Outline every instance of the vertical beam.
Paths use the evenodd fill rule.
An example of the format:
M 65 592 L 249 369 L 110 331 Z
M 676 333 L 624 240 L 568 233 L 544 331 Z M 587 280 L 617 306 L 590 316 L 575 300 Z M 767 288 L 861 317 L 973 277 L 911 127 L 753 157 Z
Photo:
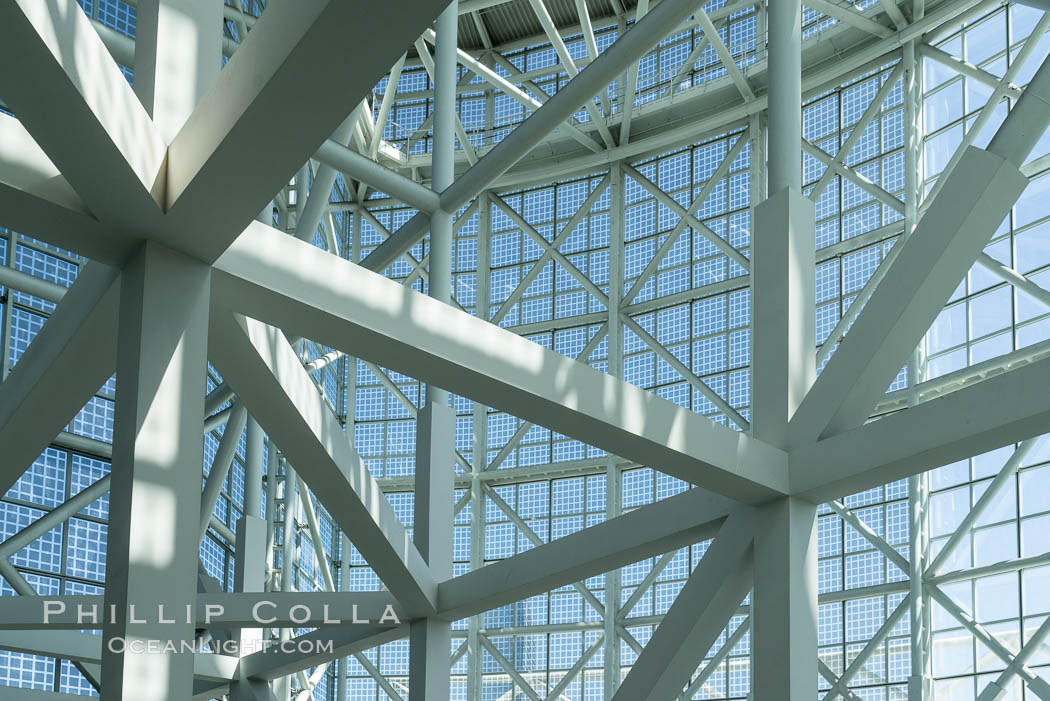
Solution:
M 265 591 L 272 591 L 274 582 L 273 572 L 274 568 L 275 528 L 277 493 L 277 466 L 279 459 L 276 447 L 271 440 L 268 447 L 267 471 L 266 480 L 266 499 L 265 518 L 267 526 L 267 537 L 265 551 L 266 582 Z
M 451 578 L 452 549 L 451 534 L 453 493 L 452 472 L 455 427 L 455 417 L 448 405 L 448 391 L 428 386 L 428 405 L 420 412 L 417 424 L 416 521 L 414 538 L 433 574 L 439 579 Z M 455 0 L 437 18 L 434 78 L 435 83 L 434 144 L 432 187 L 439 192 L 450 186 L 454 178 L 454 143 L 456 127 L 456 95 L 458 4 Z M 451 636 L 450 624 L 431 617 L 412 624 L 410 631 L 410 676 L 413 687 L 422 690 L 423 698 L 439 701 L 450 698 L 448 664 Z M 451 303 L 451 260 L 453 227 L 452 212 L 440 210 L 431 216 L 430 274 L 428 285 L 430 296 L 446 303 Z
M 911 674 L 908 679 L 908 701 L 920 701 L 932 697 L 932 671 L 930 651 L 932 637 L 930 597 L 924 586 L 923 575 L 929 551 L 929 528 L 927 513 L 929 503 L 928 474 L 909 477 L 909 601 Z
M 908 679 L 908 701 L 921 701 L 932 696 L 932 671 L 930 649 L 932 638 L 930 598 L 923 584 L 923 576 L 929 551 L 929 523 L 927 518 L 929 477 L 927 473 L 909 477 L 909 605 L 911 674 Z M 915 41 L 909 41 L 902 49 L 905 125 L 905 237 L 910 236 L 917 224 L 924 179 L 922 168 L 921 120 L 922 94 L 920 65 L 916 52 Z M 909 386 L 915 388 L 925 374 L 925 337 L 909 360 L 907 369 Z M 917 389 L 909 392 L 909 405 L 917 403 Z M 915 5 L 916 21 L 921 10 L 921 2 Z
M 607 330 L 608 374 L 618 378 L 623 378 L 623 326 L 620 313 L 624 290 L 625 205 L 624 174 L 622 165 L 619 161 L 612 164 L 610 171 L 610 274 Z M 612 698 L 620 684 L 621 676 L 621 644 L 617 626 L 621 600 L 621 571 L 617 568 L 605 574 L 606 584 L 604 623 L 604 672 L 605 698 Z M 622 502 L 621 471 L 616 459 L 611 455 L 606 467 L 606 518 L 610 519 L 620 515 Z M 580 357 L 580 362 L 587 362 L 587 357 Z M 630 104 L 625 109 L 634 108 Z
M 450 394 L 444 389 L 427 385 L 427 405 L 417 415 L 414 541 L 436 580 L 447 580 L 452 576 L 452 525 L 455 416 L 448 404 Z M 454 178 L 456 118 L 458 2 L 453 0 L 437 18 L 433 77 L 435 86 L 434 131 L 432 186 L 438 193 L 450 186 Z M 449 658 L 451 643 L 451 624 L 433 617 L 414 621 L 410 627 L 409 674 L 413 694 L 429 701 L 448 701 L 450 694 Z M 438 209 L 430 217 L 429 296 L 447 304 L 451 302 L 453 212 Z
M 281 573 L 281 592 L 294 592 L 295 566 L 297 558 L 297 550 L 295 543 L 297 530 L 295 521 L 298 510 L 298 502 L 296 484 L 297 480 L 296 471 L 287 461 L 282 461 L 284 466 L 284 510 Z M 291 696 L 292 677 L 288 675 L 277 680 L 273 686 L 278 701 L 288 701 Z M 290 639 L 290 630 L 282 627 L 279 638 L 283 641 Z
M 235 592 L 263 592 L 265 584 L 265 572 L 259 565 L 259 555 L 264 551 L 267 535 L 267 525 L 265 520 L 257 516 L 246 513 L 237 523 L 236 540 L 235 583 Z M 252 627 L 240 629 L 240 656 L 260 650 L 262 643 L 262 628 Z
M 452 455 L 455 419 L 448 406 L 448 393 L 444 389 L 427 386 L 427 406 L 419 412 L 417 420 L 417 451 L 414 540 L 432 571 L 444 579 L 451 577 Z M 434 134 L 432 188 L 439 192 L 450 185 L 454 176 L 454 152 L 456 117 L 456 63 L 458 4 L 454 2 L 437 18 L 433 77 L 435 85 Z M 448 660 L 451 637 L 451 625 L 435 618 L 425 618 L 411 624 L 409 670 L 412 687 L 424 698 L 438 700 L 450 698 Z M 429 295 L 448 304 L 451 300 L 451 254 L 453 231 L 452 212 L 439 209 L 430 215 Z
M 2 333 L 0 340 L 0 384 L 6 380 L 11 369 L 9 361 L 12 337 L 11 333 Z M 3 272 L 16 272 L 16 243 L 10 240 L 15 236 L 9 236 L 9 244 L 6 251 L 6 260 L 0 261 L 0 265 L 7 269 Z M 0 315 L 0 329 L 6 330 L 11 328 L 13 313 L 13 305 L 5 304 Z M 10 220 L 6 220 L 9 226 L 14 225 Z
M 768 0 L 769 87 L 768 92 L 768 198 L 756 207 L 752 273 L 753 315 L 753 394 L 751 398 L 753 435 L 780 447 L 787 445 L 787 423 L 815 379 L 814 251 L 814 206 L 801 192 L 801 3 L 797 0 Z
M 454 457 L 451 438 L 455 432 L 455 417 L 450 406 L 431 402 L 420 410 L 417 421 L 414 527 L 414 540 L 436 580 L 443 581 L 452 577 L 453 471 Z M 451 648 L 451 623 L 434 617 L 415 620 L 410 627 L 410 655 L 409 662 L 410 686 L 426 701 L 448 701 L 450 693 L 449 657 Z
M 470 503 L 471 510 L 470 570 L 480 570 L 484 565 L 485 515 L 485 498 L 481 476 L 488 466 L 488 411 L 485 405 L 475 402 L 473 417 L 473 445 L 471 467 Z M 479 194 L 476 296 L 476 315 L 483 319 L 489 319 L 491 273 L 490 268 L 491 218 L 491 201 L 486 191 Z M 482 698 L 482 656 L 480 634 L 483 617 L 479 614 L 471 617 L 468 623 L 468 664 L 467 699 L 478 699 Z
M 450 186 L 454 179 L 456 100 L 458 1 L 454 0 L 437 18 L 434 74 L 435 94 L 434 119 L 434 142 L 432 162 L 432 188 L 439 193 Z M 453 231 L 452 211 L 440 209 L 432 213 L 430 220 L 431 238 L 430 243 L 429 296 L 446 303 L 451 303 L 451 255 Z M 447 404 L 449 394 L 445 390 L 428 386 L 429 403 Z
M 346 392 L 345 427 L 348 440 L 353 446 L 355 431 L 357 376 L 357 357 L 345 356 L 344 361 L 348 367 Z M 360 253 L 361 239 L 361 213 L 359 209 L 355 209 L 347 222 L 349 229 L 345 243 L 348 261 L 357 262 Z M 340 551 L 340 570 L 339 591 L 350 591 L 350 555 L 351 541 L 340 526 L 339 531 L 341 544 Z M 345 701 L 347 697 L 349 659 L 344 656 L 339 659 L 336 678 L 336 698 L 340 701 Z M 376 129 L 381 137 L 383 126 L 381 122 Z M 353 191 L 353 185 L 348 180 L 347 185 L 349 190 Z
M 254 418 L 248 416 L 246 426 L 246 432 L 244 494 L 244 514 L 255 517 L 261 517 L 263 480 L 262 481 L 263 467 L 264 436 L 261 428 Z
M 767 0 L 768 47 L 768 135 L 769 145 L 768 184 L 769 192 L 774 193 L 789 187 L 801 191 L 801 25 L 802 13 L 800 0 Z
M 754 699 L 784 699 L 788 701 L 810 701 L 817 697 L 817 562 L 816 505 L 795 497 L 786 497 L 761 508 L 762 524 L 756 535 L 754 550 L 754 587 L 752 597 L 753 657 L 752 692 Z
M 152 117 L 166 143 L 171 143 L 203 95 L 220 72 L 222 57 L 222 3 L 211 0 L 138 0 L 137 28 L 135 46 L 135 72 L 134 89 L 145 109 Z
M 132 643 L 136 641 L 193 641 L 195 626 L 174 614 L 175 623 L 159 623 L 154 614 L 138 618 L 129 607 L 156 613 L 160 604 L 171 608 L 195 601 L 197 592 L 198 550 L 197 530 L 202 456 L 203 397 L 210 290 L 210 267 L 149 241 L 138 250 L 124 270 L 121 291 L 118 348 L 118 376 L 105 597 L 106 611 L 115 606 L 115 615 L 104 627 L 102 696 L 112 701 L 180 701 L 193 695 L 193 655 L 139 652 Z M 118 655 L 110 641 L 119 638 L 127 644 L 127 652 Z
M 753 395 L 751 400 L 753 433 L 757 437 L 779 447 L 787 446 L 788 422 L 815 380 L 815 281 L 814 204 L 793 186 L 776 191 L 755 208 L 755 237 L 753 243 L 752 281 L 753 307 Z M 777 146 L 770 138 L 770 161 Z

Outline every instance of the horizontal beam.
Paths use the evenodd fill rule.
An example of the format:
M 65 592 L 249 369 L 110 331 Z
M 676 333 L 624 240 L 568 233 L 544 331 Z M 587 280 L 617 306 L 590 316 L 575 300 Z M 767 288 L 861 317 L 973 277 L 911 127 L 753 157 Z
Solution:
M 0 285 L 9 287 L 57 304 L 65 295 L 67 288 L 62 285 L 54 283 L 32 274 L 23 272 L 10 266 L 3 266 L 0 270 Z
M 429 569 L 370 472 L 352 447 L 339 422 L 280 330 L 238 315 L 219 305 L 219 300 L 233 302 L 234 298 L 214 288 L 208 355 L 252 415 L 278 446 L 345 534 L 349 537 L 377 574 L 409 612 L 420 615 L 433 611 L 438 589 Z M 316 251 L 327 258 L 340 260 L 286 234 L 278 234 L 282 240 Z
M 429 188 L 414 181 L 341 144 L 329 139 L 324 142 L 314 155 L 318 160 L 355 179 L 359 180 L 388 195 L 422 212 L 431 213 L 440 208 L 439 195 Z
M 728 514 L 733 502 L 698 489 L 689 491 L 584 529 L 442 583 L 439 587 L 439 608 L 441 616 L 454 620 L 482 612 L 637 562 L 648 557 L 676 550 L 712 537 Z
M 792 492 L 817 502 L 821 502 L 858 492 L 1036 436 L 1050 431 L 1050 406 L 1046 401 L 1045 387 L 1050 383 L 1050 358 L 1044 358 L 871 422 L 860 427 L 795 450 L 790 455 Z
M 759 502 L 787 492 L 786 454 L 749 436 L 720 425 L 635 386 L 542 347 L 515 334 L 412 291 L 394 282 L 255 222 L 217 262 L 213 284 L 216 295 L 238 311 L 297 334 L 444 388 L 541 425 L 556 426 L 562 433 L 732 498 Z M 230 362 L 243 362 L 234 355 Z

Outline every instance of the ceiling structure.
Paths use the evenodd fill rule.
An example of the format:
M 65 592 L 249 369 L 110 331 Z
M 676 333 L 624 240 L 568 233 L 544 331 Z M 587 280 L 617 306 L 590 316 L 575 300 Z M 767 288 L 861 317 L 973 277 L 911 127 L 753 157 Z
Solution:
M 1046 388 L 1050 358 L 1050 137 L 1050 19 L 1039 5 L 973 0 L 753 2 L 535 0 L 377 3 L 183 0 L 0 0 L 0 240 L 1 244 L 0 523 L 0 698 L 42 700 L 102 692 L 104 699 L 533 699 L 1036 699 L 1050 700 L 1050 453 Z

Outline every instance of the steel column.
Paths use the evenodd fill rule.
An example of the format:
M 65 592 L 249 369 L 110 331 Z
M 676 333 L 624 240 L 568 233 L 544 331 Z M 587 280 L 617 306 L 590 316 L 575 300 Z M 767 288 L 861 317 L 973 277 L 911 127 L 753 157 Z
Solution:
M 202 450 L 203 399 L 190 399 L 201 396 L 205 372 L 211 271 L 209 266 L 147 241 L 124 269 L 121 287 L 117 393 L 105 595 L 106 610 L 116 607 L 115 621 L 104 626 L 102 695 L 113 701 L 182 701 L 192 695 L 194 657 L 176 652 L 138 652 L 136 647 L 154 641 L 169 641 L 177 645 L 195 639 L 195 627 L 183 617 L 169 614 L 174 623 L 160 623 L 158 605 L 171 612 L 197 597 L 198 531 Z

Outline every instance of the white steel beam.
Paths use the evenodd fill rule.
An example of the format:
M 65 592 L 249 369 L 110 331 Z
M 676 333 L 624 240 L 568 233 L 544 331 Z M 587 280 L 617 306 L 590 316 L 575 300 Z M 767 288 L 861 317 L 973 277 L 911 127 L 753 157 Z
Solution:
M 372 648 L 385 643 L 403 638 L 408 634 L 408 624 L 398 626 L 379 627 L 349 626 L 322 629 L 293 638 L 286 644 L 253 653 L 242 658 L 238 671 L 244 678 L 270 681 Z M 332 644 L 331 650 L 324 650 L 316 643 L 323 642 L 327 646 L 329 640 Z
M 741 601 L 747 594 L 752 582 L 752 561 L 753 515 L 745 508 L 743 513 L 734 513 L 726 520 L 659 625 L 613 696 L 611 701 L 662 701 L 676 697 L 687 684 L 706 652 L 711 648 L 736 612 Z
M 143 229 L 162 220 L 158 197 L 164 181 L 166 143 L 76 0 L 6 0 L 0 4 L 0 57 L 7 66 L 20 66 L 19 70 L 4 71 L 0 79 L 0 94 L 95 215 L 111 226 L 139 235 Z
M 265 520 L 256 515 L 246 514 L 237 521 L 236 540 L 236 555 L 234 579 L 235 591 L 243 593 L 263 592 L 265 588 L 265 569 L 269 566 L 271 555 L 266 552 L 267 528 Z M 240 630 L 239 649 L 242 655 L 247 648 L 260 649 L 263 638 L 263 631 L 258 628 L 244 628 Z M 249 489 L 246 480 L 245 493 Z
M 111 475 L 107 474 L 66 501 L 37 519 L 21 530 L 0 542 L 0 559 L 9 558 L 17 552 L 30 544 L 67 520 L 72 516 L 106 494 L 109 490 Z
M 201 498 L 198 545 L 204 541 L 214 511 L 234 460 L 235 453 L 247 420 L 247 412 L 242 402 L 236 398 L 231 408 L 231 412 L 209 470 Z
M 92 262 L 82 269 L 77 280 L 20 359 L 14 370 L 0 386 L 0 453 L 5 457 L 0 472 L 0 492 L 6 492 L 88 400 L 111 376 L 116 365 L 120 276 L 117 270 Z
M 558 56 L 570 80 L 575 78 L 579 71 L 560 34 L 557 29 L 549 12 L 543 0 L 528 0 L 533 12 L 543 29 L 545 34 Z M 583 104 L 593 124 L 598 130 L 607 148 L 612 148 L 615 144 L 610 131 L 594 103 L 592 94 Z M 647 4 L 647 0 L 642 0 L 643 4 Z
M 872 120 L 881 113 L 883 104 L 890 93 L 896 86 L 905 70 L 905 64 L 901 60 L 883 83 L 874 97 L 859 119 L 852 127 L 849 135 L 834 155 L 834 162 L 842 164 L 862 137 Z M 836 172 L 835 168 L 827 168 L 817 183 L 810 190 L 809 196 L 815 203 Z M 818 148 L 819 153 L 826 155 L 822 150 Z
M 731 421 L 743 431 L 747 431 L 750 426 L 749 422 L 724 399 L 712 389 L 688 367 L 631 317 L 625 314 L 620 314 L 619 318 L 623 325 L 630 329 L 638 338 L 685 380 L 705 397 Z
M 986 253 L 982 252 L 977 258 L 976 263 L 998 278 L 1004 281 L 1048 307 L 1050 307 L 1050 290 L 1049 290 L 1030 280 L 1022 274 L 997 260 Z
M 0 225 L 19 231 L 23 231 L 67 249 L 80 252 L 92 259 L 107 264 L 120 264 L 126 259 L 135 244 L 135 239 L 103 226 L 96 220 L 82 200 L 20 122 L 10 115 L 0 113 Z
M 788 186 L 758 205 L 755 211 L 755 234 L 753 238 L 752 310 L 753 379 L 752 420 L 756 437 L 782 447 L 787 447 L 789 422 L 813 383 L 815 376 L 814 350 L 815 340 L 815 300 L 814 205 L 800 191 Z
M 255 223 L 218 262 L 217 295 L 239 311 L 305 337 L 392 368 L 537 423 L 557 426 L 562 433 L 731 497 L 759 501 L 787 492 L 783 452 L 751 437 L 719 425 L 634 386 L 586 366 L 384 278 Z M 300 272 L 313 271 L 308 279 Z
M 429 188 L 416 182 L 333 140 L 329 139 L 322 144 L 314 156 L 325 166 L 336 169 L 381 191 L 423 212 L 432 213 L 440 207 L 438 194 Z M 325 196 L 321 198 L 326 202 L 331 189 L 330 183 L 326 194 L 321 183 L 319 193 Z M 312 230 L 309 239 L 300 234 L 300 239 L 312 242 Z M 319 175 L 315 182 L 320 180 Z
M 431 394 L 427 403 L 419 412 L 417 422 L 414 509 L 414 540 L 436 579 L 446 580 L 452 577 L 453 543 L 454 455 L 455 415 L 450 407 L 433 399 L 433 388 L 427 387 Z M 448 655 L 451 644 L 451 623 L 434 617 L 425 617 L 410 624 L 409 677 L 411 687 L 425 699 L 432 701 L 448 700 L 450 693 L 450 683 Z M 442 16 L 443 21 L 457 21 L 454 3 Z
M 645 54 L 695 9 L 693 0 L 664 0 L 657 7 L 636 24 L 523 122 L 441 195 L 442 209 L 455 211 L 519 161 L 553 130 L 574 114 L 577 109 L 616 78 L 625 68 Z M 362 265 L 373 271 L 381 271 L 413 246 L 425 233 L 428 222 L 424 215 L 416 215 L 362 261 Z
M 367 103 L 363 100 L 340 125 L 314 156 L 320 162 L 310 183 L 309 195 L 305 202 L 297 202 L 296 235 L 299 239 L 312 244 L 318 226 L 322 221 L 323 215 L 327 212 L 333 187 L 338 176 L 338 171 L 336 167 L 320 158 L 319 153 L 330 143 L 337 147 L 341 147 L 350 142 L 354 127 L 359 119 L 362 106 Z
M 135 39 L 134 89 L 146 111 L 151 117 L 165 145 L 171 142 L 208 88 L 220 73 L 222 58 L 222 32 L 215 29 L 222 26 L 222 4 L 213 0 L 137 0 Z
M 622 146 L 629 142 L 631 125 L 635 107 L 638 79 L 639 62 L 632 62 L 624 75 L 625 84 L 623 85 L 622 92 L 618 99 L 622 116 L 620 126 L 618 144 Z M 636 23 L 642 19 L 648 13 L 650 4 L 649 0 L 639 0 L 635 9 L 634 19 Z
M 784 698 L 793 701 L 817 697 L 817 551 L 816 504 L 790 496 L 765 506 L 761 510 L 762 525 L 755 533 L 754 589 L 752 596 L 752 692 L 756 698 Z
M 819 502 L 851 494 L 1045 433 L 1050 429 L 1050 413 L 1042 389 L 1050 379 L 1050 358 L 1045 358 L 908 408 L 857 428 L 791 451 L 791 492 Z M 1002 397 L 1010 397 L 1010 402 L 1003 402 Z
M 591 295 L 598 299 L 598 301 L 607 307 L 609 301 L 607 295 L 588 277 L 582 272 L 562 253 L 553 246 L 548 244 L 547 240 L 523 217 L 519 213 L 497 194 L 489 193 L 490 200 L 500 208 L 508 218 L 540 247 L 546 252 L 568 273 Z
M 625 307 L 630 304 L 645 286 L 646 282 L 655 274 L 663 260 L 688 227 L 693 227 L 748 271 L 752 262 L 727 242 L 697 220 L 693 215 L 707 200 L 710 195 L 724 178 L 744 147 L 752 137 L 750 130 L 739 134 L 726 156 L 687 208 L 682 208 L 687 216 L 680 214 L 680 220 L 666 237 L 650 261 L 636 279 L 621 300 L 621 305 Z M 655 194 L 660 189 L 635 170 L 631 177 Z M 668 197 L 666 201 L 661 196 L 660 201 L 670 208 L 681 207 L 673 198 Z
M 587 48 L 589 57 L 592 61 L 598 57 L 599 53 L 597 46 L 590 14 L 585 0 L 575 0 L 577 15 Z M 605 115 L 609 117 L 612 113 L 612 107 L 606 90 L 599 92 L 598 96 L 602 106 Z
M 362 5 L 331 0 L 273 0 L 170 145 L 165 203 L 169 206 L 162 233 L 208 262 L 215 259 L 232 239 L 289 180 L 302 163 L 329 136 L 434 17 L 441 6 L 416 0 L 406 4 L 375 3 Z M 304 110 L 291 108 L 300 102 L 287 98 L 321 88 L 331 80 L 338 80 L 340 89 Z M 288 122 L 294 113 L 294 129 Z
M 751 101 L 755 99 L 755 94 L 746 77 L 736 62 L 705 10 L 700 6 L 695 14 L 704 35 L 715 50 L 727 72 L 745 101 Z
M 402 72 L 407 56 L 407 51 L 397 60 L 390 71 L 379 111 L 376 117 L 376 125 L 369 143 L 368 156 L 373 159 L 377 157 L 379 146 L 382 139 L 387 121 L 395 100 Z
M 978 136 L 984 133 L 989 124 L 998 119 L 1000 105 L 1015 81 L 1023 75 L 1022 70 L 1028 70 L 1031 66 L 1030 62 L 1042 55 L 1040 47 L 1041 38 L 1050 26 L 1050 15 L 1044 14 L 1034 26 L 1032 32 L 1013 57 L 998 86 L 994 89 L 975 119 L 969 124 L 961 141 L 929 192 L 925 195 L 924 202 L 920 208 L 921 212 L 936 198 L 943 184 L 947 182 L 948 176 L 953 170 L 964 153 L 966 147 L 974 144 Z
M 880 38 L 892 37 L 895 33 L 892 29 L 854 10 L 848 9 L 853 5 L 840 5 L 830 0 L 807 0 L 806 5 L 825 14 Z
M 1048 635 L 1050 635 L 1050 617 L 1047 617 L 1030 637 L 1028 637 L 1021 650 L 995 680 L 989 683 L 978 697 L 978 701 L 996 701 L 1005 697 L 1008 686 L 1011 681 L 1027 664 L 1028 660 L 1043 648 Z M 1032 691 L 1044 699 L 1049 695 L 1046 681 L 1040 677 Z
M 1027 179 L 1015 166 L 995 154 L 971 147 L 912 236 L 898 244 L 902 250 L 790 421 L 790 443 L 796 447 L 854 428 L 863 423 L 986 243 L 1027 185 Z
M 319 523 L 310 490 L 302 479 L 297 476 L 297 483 L 299 487 L 300 497 L 302 504 L 302 509 L 306 516 L 309 533 L 315 553 L 315 559 L 321 572 L 321 579 L 326 591 L 337 591 L 320 530 Z
M 884 622 L 856 656 L 852 660 L 841 676 L 836 680 L 829 679 L 833 686 L 827 693 L 825 697 L 828 701 L 832 701 L 840 695 L 847 697 L 853 693 L 848 686 L 849 682 L 862 671 L 871 657 L 883 650 L 882 644 L 908 612 L 910 604 L 910 595 L 903 598 L 886 618 Z M 814 661 L 818 658 L 814 655 Z
M 634 167 L 622 163 L 623 171 L 649 192 L 652 196 L 669 209 L 686 224 L 694 229 L 736 263 L 746 270 L 751 270 L 751 261 L 727 241 L 697 219 L 692 212 L 701 208 L 706 199 L 699 196 L 695 199 L 689 210 L 685 208 Z M 712 177 L 705 189 L 708 193 L 719 183 Z M 724 174 L 732 164 L 732 159 L 728 158 L 723 161 L 725 168 Z M 738 138 L 738 142 L 746 143 L 745 135 L 741 134 Z
M 0 575 L 6 581 L 19 597 L 25 598 L 30 601 L 37 597 L 37 592 L 14 566 L 10 563 L 6 557 L 0 557 Z M 101 665 L 94 662 L 84 662 L 73 660 L 73 665 L 96 691 L 100 690 Z M 5 601 L 18 600 L 13 597 L 4 597 Z
M 118 375 L 107 549 L 106 611 L 115 606 L 115 616 L 105 622 L 101 694 L 110 700 L 177 701 L 192 695 L 192 657 L 177 652 L 180 645 L 195 640 L 195 626 L 177 615 L 172 623 L 161 623 L 159 618 L 137 619 L 133 610 L 157 609 L 159 605 L 176 606 L 196 598 L 199 549 L 196 526 L 199 516 L 203 410 L 201 391 L 205 376 L 211 268 L 153 242 L 146 242 L 122 273 L 117 356 Z M 136 649 L 136 641 L 172 641 L 175 652 Z M 116 638 L 127 644 L 123 652 L 111 644 Z
M 590 213 L 595 203 L 608 189 L 611 177 L 607 175 L 590 193 L 587 198 L 568 221 L 563 226 L 555 238 L 547 246 L 545 238 L 543 245 L 543 252 L 538 260 L 533 263 L 531 267 L 512 292 L 494 313 L 487 317 L 490 322 L 497 325 L 521 298 L 532 283 L 543 270 L 547 262 L 554 258 L 554 253 L 564 243 L 577 227 Z
M 343 531 L 348 535 L 391 591 L 410 611 L 423 613 L 433 609 L 437 587 L 425 563 L 372 476 L 350 444 L 333 412 L 321 397 L 299 358 L 278 329 L 217 309 L 213 311 L 209 343 L 213 361 L 270 437 L 276 442 Z M 313 250 L 326 258 L 339 259 L 284 234 L 278 234 L 285 240 Z
M 498 507 L 532 544 L 535 548 L 544 545 L 543 540 L 514 509 L 503 500 L 496 491 L 482 483 L 484 495 Z M 581 582 L 574 582 L 570 585 L 579 593 L 583 600 L 595 611 L 602 614 L 605 608 L 601 601 Z
M 986 151 L 968 147 L 935 199 L 913 235 L 901 245 L 905 247 L 812 388 L 792 422 L 791 439 L 794 446 L 859 426 L 866 418 L 972 264 L 1029 182 L 1020 169 L 1050 122 L 1050 61 L 1044 61 L 1021 97 L 992 138 Z
M 461 49 L 457 49 L 457 58 L 459 63 L 481 78 L 517 101 L 531 111 L 540 108 L 545 100 L 550 98 L 541 91 L 539 96 L 533 97 L 491 68 Z M 557 128 L 593 152 L 601 152 L 604 148 L 571 122 L 567 122 Z M 422 36 L 432 43 L 436 43 L 436 36 L 432 30 L 427 29 Z
M 444 582 L 439 587 L 440 614 L 452 620 L 488 610 L 603 573 L 657 554 L 662 554 L 711 537 L 729 513 L 731 501 L 700 490 L 691 490 L 655 504 L 644 507 Z
M 1040 440 L 1034 438 L 1023 442 L 1017 447 L 996 476 L 984 489 L 977 501 L 973 505 L 946 542 L 942 543 L 938 553 L 925 568 L 924 574 L 931 577 L 937 575 L 963 540 L 969 541 L 972 529 L 989 506 L 993 504 L 1000 491 L 1013 480 L 1023 461 Z
M 459 140 L 459 145 L 471 166 L 477 164 L 477 154 L 455 110 L 449 116 L 449 130 L 447 143 L 441 134 L 442 130 L 438 123 L 443 120 L 438 115 L 440 111 L 437 106 L 442 88 L 435 88 L 435 108 L 431 117 L 433 121 L 433 137 L 434 145 L 447 144 L 450 150 L 449 157 L 454 155 L 455 138 Z M 415 40 L 414 45 L 428 75 L 436 86 L 444 81 L 437 80 L 435 68 L 435 59 L 425 41 L 420 37 Z M 440 148 L 434 148 L 432 152 L 432 164 L 436 173 L 441 171 L 440 163 L 443 157 Z M 455 102 L 457 87 L 453 78 L 453 84 L 444 88 Z M 435 45 L 435 53 L 443 52 L 444 43 L 440 46 Z M 442 183 L 443 186 L 434 186 L 439 191 L 447 187 L 449 183 Z M 462 82 L 469 83 L 469 77 L 465 75 Z M 451 66 L 455 67 L 455 59 Z M 439 176 L 438 181 L 444 180 Z
M 814 145 L 807 140 L 802 140 L 802 149 L 813 158 L 827 166 L 826 175 L 838 175 L 848 180 L 880 202 L 903 215 L 905 208 L 905 203 L 854 169 L 841 162 L 836 155 L 834 158 L 822 149 Z M 814 202 L 818 199 L 811 193 L 810 197 Z M 858 125 L 854 130 L 861 130 Z
M 919 53 L 926 57 L 951 68 L 961 74 L 985 84 L 993 88 L 998 88 L 1003 79 L 939 48 L 926 43 L 918 43 L 917 48 Z M 1004 94 L 1015 100 L 1021 96 L 1022 90 L 1008 82 L 1003 88 Z
M 719 651 L 714 654 L 697 676 L 690 684 L 684 693 L 679 696 L 679 701 L 688 701 L 694 698 L 697 692 L 702 689 L 711 675 L 719 669 L 722 663 L 736 647 L 742 638 L 751 630 L 750 617 L 741 622 L 738 626 L 726 639 Z
M 932 597 L 982 644 L 1011 669 L 1014 673 L 1022 678 L 1030 691 L 1044 701 L 1050 701 L 1050 684 L 1027 666 L 993 634 L 940 589 L 937 585 L 928 582 L 927 587 Z

